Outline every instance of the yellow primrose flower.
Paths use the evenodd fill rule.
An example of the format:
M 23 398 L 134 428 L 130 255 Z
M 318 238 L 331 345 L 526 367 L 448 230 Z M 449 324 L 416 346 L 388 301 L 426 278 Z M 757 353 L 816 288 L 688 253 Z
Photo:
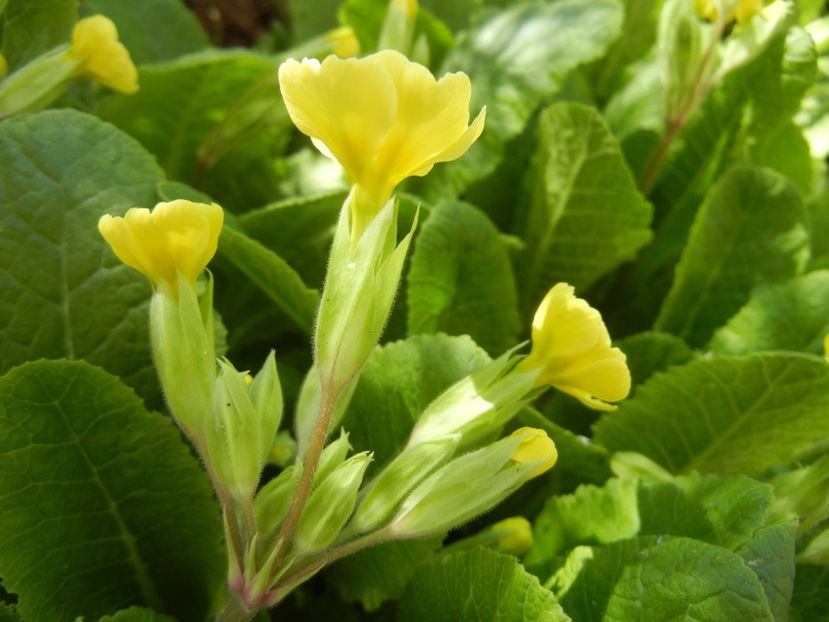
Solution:
M 312 138 L 314 145 L 324 154 L 337 160 L 344 168 L 352 183 L 352 239 L 357 240 L 367 225 L 391 197 L 396 186 L 407 177 L 426 175 L 436 163 L 453 160 L 461 156 L 480 135 L 485 120 L 485 108 L 468 126 L 471 86 L 468 76 L 460 72 L 448 74 L 437 81 L 426 67 L 410 61 L 403 55 L 393 50 L 384 50 L 361 59 L 345 59 L 329 56 L 321 63 L 314 59 L 288 60 L 279 67 L 279 82 L 288 112 L 299 130 Z
M 66 56 L 81 63 L 76 74 L 89 77 L 106 86 L 122 93 L 130 94 L 138 91 L 137 71 L 126 48 L 119 40 L 116 26 L 111 20 L 101 14 L 79 20 L 72 33 L 72 45 Z
M 351 27 L 343 26 L 332 30 L 325 34 L 325 41 L 330 44 L 335 55 L 344 58 L 356 56 L 360 53 L 360 44 Z
M 522 464 L 544 460 L 531 475 L 531 477 L 539 476 L 553 467 L 557 460 L 557 451 L 554 443 L 543 430 L 529 427 L 521 427 L 510 435 L 523 437 L 511 459 Z
M 99 221 L 99 231 L 121 261 L 127 265 L 143 273 L 156 285 L 165 284 L 172 291 L 177 291 L 178 273 L 193 285 L 216 251 L 218 239 L 223 223 L 223 212 L 221 207 L 215 204 L 194 203 L 186 200 L 158 203 L 152 211 L 145 208 L 130 208 L 124 217 L 103 216 Z
M 713 22 L 717 20 L 719 12 L 716 3 L 712 0 L 695 0 L 695 11 L 700 18 L 707 21 Z
M 533 545 L 533 535 L 532 526 L 526 518 L 518 516 L 505 519 L 493 524 L 488 530 L 498 536 L 497 545 L 499 551 L 518 556 L 522 555 L 528 551 Z
M 618 348 L 611 347 L 610 337 L 599 312 L 590 306 L 586 301 L 575 296 L 573 287 L 565 283 L 559 283 L 548 292 L 535 314 L 532 326 L 532 351 L 521 364 L 522 369 L 539 368 L 541 372 L 536 382 L 537 386 L 550 385 L 577 398 L 588 407 L 599 410 L 614 410 L 616 406 L 606 403 L 622 400 L 630 393 L 631 379 L 625 356 Z
M 733 11 L 733 15 L 741 25 L 751 19 L 757 12 L 761 10 L 763 5 L 762 0 L 740 0 L 737 4 Z

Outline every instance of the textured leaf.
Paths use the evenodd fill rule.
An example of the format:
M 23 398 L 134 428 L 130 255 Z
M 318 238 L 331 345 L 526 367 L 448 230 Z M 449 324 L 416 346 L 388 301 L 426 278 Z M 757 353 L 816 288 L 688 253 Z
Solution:
M 637 386 L 643 383 L 656 373 L 666 370 L 671 367 L 684 364 L 692 360 L 695 356 L 693 351 L 680 339 L 670 334 L 655 332 L 644 332 L 621 339 L 613 344 L 625 353 L 632 378 L 632 383 L 635 391 Z
M 56 46 L 70 42 L 72 28 L 77 18 L 78 0 L 7 0 L 4 11 L 0 12 L 0 51 L 7 61 L 10 71 L 38 55 Z
M 471 205 L 454 202 L 439 205 L 433 210 L 418 235 L 408 277 L 408 330 L 410 334 L 444 332 L 451 334 L 466 334 L 491 354 L 498 355 L 516 344 L 521 326 L 518 315 L 515 284 L 508 253 L 498 231 L 485 215 Z
M 434 561 L 420 567 L 401 600 L 397 618 L 402 622 L 561 622 L 570 620 L 552 594 L 540 585 L 535 577 L 526 572 L 514 557 L 497 553 L 487 549 L 476 549 L 438 556 Z
M 651 207 L 637 191 L 634 180 L 612 135 L 598 112 L 585 106 L 562 103 L 551 106 L 541 114 L 538 133 L 539 138 L 534 167 L 535 185 L 525 232 L 527 247 L 524 276 L 524 290 L 528 297 L 526 307 L 532 307 L 553 283 L 565 281 L 580 289 L 584 289 L 634 255 L 650 238 Z
M 726 620 L 745 622 L 770 622 L 774 620 L 759 580 L 739 556 L 720 547 L 684 537 L 672 538 L 643 537 L 602 546 L 576 549 L 556 579 L 556 591 L 562 604 L 575 620 L 582 622 L 602 621 L 649 622 L 653 620 L 692 620 L 700 622 L 719 622 Z
M 829 566 L 798 565 L 796 569 L 790 622 L 829 622 L 829 608 L 827 604 L 829 600 Z
M 221 556 L 217 553 L 221 530 L 219 516 L 203 472 L 184 444 L 171 420 L 147 412 L 132 391 L 104 371 L 79 361 L 39 361 L 19 366 L 0 379 L 0 571 L 9 590 L 19 595 L 21 616 L 33 620 L 74 620 L 77 614 L 94 618 L 133 604 L 143 604 L 172 613 L 183 620 L 202 620 L 221 573 Z
M 349 408 L 341 424 L 348 432 L 355 452 L 370 449 L 374 451 L 374 461 L 369 468 L 369 473 L 377 472 L 406 442 L 413 425 L 427 405 L 445 389 L 489 361 L 489 357 L 468 336 L 452 337 L 443 334 L 413 336 L 403 341 L 393 342 L 375 350 L 364 367 Z
M 301 328 L 307 333 L 311 332 L 319 300 L 319 291 L 306 287 L 299 275 L 280 257 L 237 229 L 230 227 L 224 227 L 219 242 L 219 249 L 222 255 L 244 274 L 272 300 Z
M 139 2 L 123 2 L 123 0 L 81 0 L 84 12 L 91 14 L 103 14 L 110 18 L 118 27 L 119 38 L 129 50 L 131 57 L 136 64 L 142 64 L 166 60 L 207 47 L 209 42 L 194 14 L 188 10 L 181 0 L 143 0 Z
M 823 338 L 829 331 L 829 270 L 815 272 L 775 285 L 759 288 L 753 292 L 745 306 L 714 334 L 708 348 L 716 352 L 726 354 L 744 354 L 757 351 L 788 350 L 817 353 L 823 353 Z
M 151 288 L 145 278 L 119 262 L 97 231 L 97 221 L 105 212 L 120 214 L 132 206 L 151 207 L 155 202 L 155 186 L 164 176 L 154 161 L 133 139 L 92 117 L 70 111 L 51 111 L 11 118 L 0 125 L 0 261 L 0 344 L 0 373 L 24 361 L 36 358 L 82 358 L 120 376 L 146 399 L 157 400 L 158 392 L 149 349 L 148 304 Z
M 483 106 L 487 105 L 487 119 L 485 132 L 464 157 L 456 161 L 436 167 L 423 184 L 426 198 L 449 195 L 457 196 L 473 181 L 481 179 L 494 170 L 504 156 L 503 145 L 511 138 L 519 134 L 543 99 L 557 91 L 565 75 L 580 65 L 600 58 L 619 34 L 623 14 L 622 7 L 617 0 L 561 0 L 548 4 L 524 2 L 492 14 L 472 29 L 449 54 L 440 72 L 463 71 L 469 75 L 473 86 L 471 110 L 475 113 Z
M 761 283 L 779 281 L 795 276 L 804 268 L 809 256 L 809 239 L 805 221 L 805 213 L 797 191 L 780 176 L 761 169 L 735 168 L 723 176 L 707 197 L 698 214 L 676 272 L 675 280 L 656 321 L 656 329 L 677 334 L 693 346 L 700 346 L 748 300 L 753 287 Z
M 337 587 L 343 599 L 347 601 L 358 601 L 369 611 L 373 611 L 386 601 L 400 598 L 416 571 L 418 566 L 432 558 L 441 544 L 442 537 L 432 538 L 418 540 L 391 542 L 361 551 L 338 562 L 328 571 L 327 576 Z
M 645 455 L 672 472 L 687 472 L 691 471 L 758 474 L 773 466 L 790 462 L 811 448 L 829 433 L 829 370 L 824 361 L 811 356 L 779 353 L 766 353 L 739 357 L 700 359 L 654 376 L 638 389 L 636 396 L 622 403 L 617 412 L 604 416 L 595 427 L 595 440 L 612 451 L 635 451 Z

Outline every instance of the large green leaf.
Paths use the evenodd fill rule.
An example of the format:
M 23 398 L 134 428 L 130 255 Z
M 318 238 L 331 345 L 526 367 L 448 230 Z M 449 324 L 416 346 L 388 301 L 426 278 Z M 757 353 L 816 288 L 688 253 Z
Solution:
M 232 227 L 224 227 L 219 242 L 219 249 L 221 254 L 263 291 L 272 301 L 302 329 L 310 335 L 319 301 L 319 291 L 306 287 L 301 278 L 285 260 L 246 235 L 241 231 Z
M 118 261 L 97 231 L 97 220 L 105 213 L 121 213 L 133 206 L 151 207 L 155 202 L 155 186 L 164 176 L 154 161 L 132 138 L 92 117 L 71 111 L 55 111 L 15 117 L 0 124 L 0 225 L 0 289 L 3 293 L 0 309 L 0 373 L 24 361 L 41 357 L 86 359 L 121 377 L 148 399 L 157 398 L 155 374 L 151 364 L 148 333 L 148 302 L 151 289 L 146 279 Z
M 103 14 L 110 18 L 117 26 L 120 39 L 128 49 L 135 64 L 141 64 L 166 60 L 207 47 L 208 43 L 207 37 L 193 13 L 186 8 L 182 0 L 143 0 L 139 2 L 125 2 L 121 0 L 81 0 L 81 9 L 88 14 Z
M 767 170 L 740 167 L 729 170 L 711 191 L 700 209 L 677 268 L 674 283 L 661 309 L 655 325 L 657 329 L 682 336 L 691 346 L 702 346 L 711 335 L 748 301 L 752 288 L 763 283 L 778 281 L 793 277 L 803 269 L 809 257 L 809 240 L 805 213 L 798 192 L 783 178 Z
M 829 622 L 829 608 L 827 604 L 829 600 L 829 566 L 803 565 L 798 565 L 796 570 L 790 622 Z
M 788 350 L 818 353 L 823 352 L 823 338 L 829 331 L 829 270 L 815 272 L 778 284 L 758 288 L 745 305 L 721 328 L 716 332 L 708 345 L 709 349 L 722 354 L 744 354 L 757 351 Z
M 450 337 L 444 334 L 414 336 L 402 341 L 394 342 L 374 350 L 362 372 L 349 408 L 341 424 L 351 435 L 350 440 L 356 451 L 374 450 L 374 461 L 369 468 L 371 473 L 384 465 L 407 441 L 413 425 L 427 405 L 445 389 L 489 361 L 489 357 L 467 336 Z
M 599 547 L 580 547 L 572 552 L 563 569 L 555 576 L 554 589 L 566 611 L 578 622 L 600 622 L 606 620 L 623 620 L 627 622 L 649 622 L 653 620 L 692 620 L 702 622 L 720 622 L 724 620 L 739 622 L 775 622 L 761 583 L 744 560 L 738 555 L 720 547 L 685 537 L 656 538 L 651 536 L 617 542 Z
M 5 58 L 11 70 L 40 54 L 58 45 L 70 42 L 72 28 L 77 18 L 78 0 L 7 0 L 4 11 L 0 11 L 0 52 Z
M 135 137 L 156 156 L 169 177 L 185 182 L 205 191 L 226 207 L 241 211 L 256 207 L 277 196 L 276 173 L 273 160 L 281 152 L 289 122 L 275 83 L 278 60 L 241 50 L 211 50 L 190 55 L 167 62 L 143 66 L 139 72 L 140 90 L 134 95 L 113 95 L 101 104 L 100 115 Z
M 644 454 L 672 472 L 710 472 L 760 474 L 770 467 L 791 462 L 829 435 L 829 369 L 824 361 L 812 356 L 780 353 L 764 353 L 738 357 L 700 359 L 654 376 L 638 389 L 636 396 L 620 404 L 619 411 L 605 415 L 595 427 L 595 441 L 614 451 L 634 451 Z
M 507 249 L 498 231 L 484 214 L 471 205 L 459 202 L 449 202 L 437 206 L 430 214 L 418 235 L 408 276 L 408 330 L 410 334 L 444 332 L 451 334 L 467 334 L 490 354 L 497 355 L 516 344 L 520 330 L 515 283 Z
M 534 188 L 525 231 L 527 246 L 523 289 L 528 298 L 525 302 L 528 308 L 537 302 L 551 284 L 564 280 L 579 289 L 584 289 L 634 255 L 650 238 L 651 207 L 637 191 L 634 180 L 613 137 L 597 110 L 582 105 L 562 103 L 551 106 L 541 114 L 538 132 L 539 137 L 533 172 Z
M 440 556 L 433 561 L 420 567 L 400 602 L 398 616 L 400 622 L 564 622 L 570 620 L 552 594 L 540 585 L 535 577 L 526 572 L 514 557 L 497 553 L 488 549 L 474 549 Z
M 600 58 L 619 34 L 623 13 L 622 7 L 617 0 L 560 0 L 554 3 L 523 2 L 494 13 L 470 30 L 450 53 L 441 71 L 463 71 L 469 75 L 473 86 L 472 109 L 475 114 L 483 105 L 487 106 L 487 121 L 484 133 L 465 156 L 454 162 L 437 167 L 426 179 L 423 185 L 428 198 L 460 194 L 471 182 L 481 179 L 493 171 L 504 156 L 503 148 L 506 141 L 520 133 L 533 113 L 546 97 L 558 90 L 565 75 L 580 65 Z
M 141 604 L 176 615 L 183 620 L 203 620 L 222 570 L 218 544 L 221 533 L 219 514 L 203 473 L 169 418 L 147 412 L 133 392 L 108 373 L 81 361 L 38 361 L 15 368 L 0 379 L 0 574 L 9 590 L 19 595 L 21 616 L 31 620 L 74 620 L 78 614 L 95 618 L 133 604 Z

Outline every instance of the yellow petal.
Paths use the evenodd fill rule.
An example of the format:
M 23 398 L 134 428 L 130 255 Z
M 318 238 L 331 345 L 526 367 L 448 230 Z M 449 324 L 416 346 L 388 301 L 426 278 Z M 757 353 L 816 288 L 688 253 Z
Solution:
M 762 0 L 740 0 L 734 10 L 734 16 L 740 24 L 744 23 L 751 19 L 762 7 Z
M 718 17 L 718 10 L 714 0 L 695 0 L 695 11 L 700 18 L 709 21 L 716 21 Z
M 81 63 L 77 74 L 89 77 L 110 88 L 125 93 L 135 93 L 138 89 L 137 70 L 131 59 L 129 52 L 119 41 L 117 29 L 112 21 L 100 14 L 78 21 L 73 30 L 71 50 L 66 54 Z
M 575 296 L 573 287 L 565 283 L 559 283 L 552 288 L 545 297 L 534 316 L 532 330 L 533 350 L 542 353 L 545 359 L 554 356 L 559 358 L 576 356 L 592 349 L 599 343 L 610 344 L 610 338 L 598 311 L 589 306 L 587 302 Z
M 531 477 L 535 477 L 549 470 L 556 463 L 558 454 L 554 443 L 543 430 L 529 427 L 523 427 L 513 432 L 511 436 L 522 436 L 521 441 L 512 457 L 514 461 L 525 464 L 541 461 L 538 467 L 532 472 Z
M 194 283 L 215 253 L 223 221 L 223 211 L 217 204 L 210 205 L 181 200 L 158 204 L 152 212 L 144 208 L 132 208 L 122 217 L 103 216 L 99 222 L 99 231 L 122 262 L 146 275 L 156 285 L 164 282 L 172 291 L 176 291 L 179 273 L 189 282 Z
M 565 387 L 573 387 L 584 391 L 604 401 L 615 402 L 626 398 L 630 391 L 631 385 L 631 377 L 626 362 L 626 356 L 617 348 L 610 348 L 605 351 L 597 352 L 592 356 L 571 361 L 557 369 L 552 370 L 544 375 L 548 382 L 561 390 Z

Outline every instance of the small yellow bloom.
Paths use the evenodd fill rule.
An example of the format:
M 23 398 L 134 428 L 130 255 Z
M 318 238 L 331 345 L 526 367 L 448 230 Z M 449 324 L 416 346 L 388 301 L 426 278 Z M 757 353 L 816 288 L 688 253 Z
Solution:
M 740 0 L 737 4 L 733 11 L 733 15 L 741 25 L 751 19 L 756 13 L 762 9 L 763 4 L 762 0 Z
M 325 34 L 325 41 L 330 44 L 335 55 L 342 58 L 346 58 L 356 56 L 360 53 L 360 44 L 351 27 L 343 26 L 332 30 Z
M 695 0 L 695 11 L 700 18 L 707 21 L 713 22 L 717 20 L 719 14 L 717 4 L 712 0 Z
M 498 522 L 492 525 L 489 530 L 498 536 L 497 545 L 499 551 L 517 556 L 522 555 L 528 551 L 533 545 L 533 537 L 532 526 L 526 518 L 522 517 L 511 517 Z
M 337 160 L 344 168 L 352 183 L 352 239 L 357 240 L 367 225 L 391 197 L 396 186 L 408 177 L 426 175 L 436 163 L 453 160 L 461 156 L 478 137 L 483 129 L 485 110 L 468 126 L 471 83 L 464 73 L 451 73 L 436 81 L 426 67 L 410 61 L 403 55 L 393 50 L 384 50 L 361 59 L 345 59 L 329 56 L 321 63 L 314 59 L 288 60 L 279 68 L 279 83 L 289 114 L 300 131 L 311 137 L 314 144 L 322 153 Z
M 762 9 L 763 4 L 762 0 L 726 0 L 725 5 L 727 23 L 735 20 L 741 24 L 746 22 Z M 719 7 L 720 3 L 715 0 L 695 0 L 695 9 L 700 18 L 712 22 L 718 21 L 719 13 Z
M 616 406 L 606 403 L 622 400 L 630 393 L 631 378 L 624 354 L 617 348 L 611 346 L 610 337 L 599 312 L 590 306 L 586 301 L 575 296 L 573 287 L 565 283 L 559 283 L 548 292 L 534 316 L 532 327 L 532 349 L 529 355 L 521 364 L 522 369 L 540 368 L 541 372 L 536 382 L 537 386 L 550 385 L 577 398 L 588 407 L 599 410 L 614 410 Z
M 531 477 L 539 476 L 553 467 L 557 460 L 558 454 L 554 443 L 543 430 L 529 427 L 523 427 L 513 432 L 511 436 L 522 436 L 523 438 L 512 457 L 514 461 L 525 464 L 544 460 L 532 474 Z
M 193 285 L 216 251 L 219 237 L 223 222 L 223 212 L 221 207 L 215 204 L 194 203 L 186 200 L 158 203 L 152 211 L 145 208 L 132 208 L 122 217 L 103 216 L 99 221 L 99 231 L 122 262 L 146 275 L 156 285 L 164 283 L 172 291 L 177 291 L 178 273 Z
M 117 29 L 114 23 L 105 16 L 97 15 L 79 20 L 73 29 L 71 49 L 67 52 L 68 57 L 81 63 L 76 74 L 85 76 L 119 92 L 130 94 L 138 90 L 137 70 L 126 47 L 119 41 Z

